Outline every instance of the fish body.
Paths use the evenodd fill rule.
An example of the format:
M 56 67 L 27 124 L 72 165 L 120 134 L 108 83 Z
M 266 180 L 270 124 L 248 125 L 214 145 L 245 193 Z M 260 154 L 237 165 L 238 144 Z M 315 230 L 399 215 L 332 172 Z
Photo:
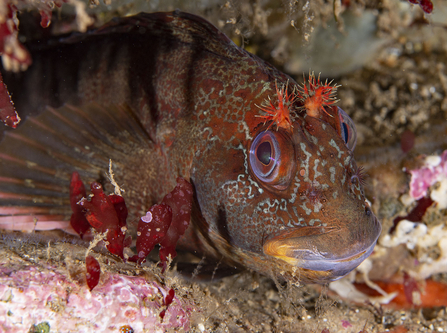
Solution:
M 93 32 L 44 43 L 32 50 L 33 65 L 21 75 L 3 74 L 19 113 L 40 114 L 27 120 L 18 132 L 7 133 L 0 146 L 1 164 L 0 175 L 5 181 L 1 187 L 0 227 L 43 221 L 54 222 L 69 214 L 68 188 L 71 171 L 78 170 L 84 179 L 96 180 L 108 170 L 109 159 L 113 160 L 115 179 L 125 191 L 123 195 L 133 217 L 132 224 L 175 186 L 177 177 L 182 176 L 194 186 L 194 200 L 191 224 L 179 242 L 179 248 L 239 267 L 246 267 L 273 277 L 299 283 L 322 283 L 340 278 L 353 269 L 370 254 L 381 231 L 381 226 L 366 202 L 353 155 L 353 146 L 345 135 L 346 130 L 355 131 L 352 122 L 342 110 L 331 105 L 321 113 L 307 113 L 300 99 L 287 97 L 283 104 L 290 112 L 289 122 L 272 122 L 265 118 L 266 101 L 279 106 L 280 92 L 294 97 L 301 88 L 295 81 L 266 62 L 240 48 L 208 22 L 196 16 L 175 11 L 171 13 L 142 14 L 116 20 Z

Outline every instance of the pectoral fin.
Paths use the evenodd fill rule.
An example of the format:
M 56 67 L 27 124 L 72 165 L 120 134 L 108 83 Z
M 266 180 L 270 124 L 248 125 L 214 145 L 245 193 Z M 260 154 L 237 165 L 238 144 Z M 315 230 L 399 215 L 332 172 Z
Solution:
M 70 178 L 73 171 L 78 171 L 85 183 L 96 181 L 103 182 L 107 190 L 112 192 L 113 188 L 106 179 L 109 168 L 109 161 L 113 161 L 114 172 L 122 174 L 130 157 L 143 149 L 151 149 L 153 142 L 131 110 L 125 106 L 102 106 L 94 104 L 77 107 L 66 105 L 58 109 L 49 108 L 37 117 L 30 117 L 18 129 L 6 132 L 0 146 L 0 228 L 20 230 L 69 229 L 69 221 L 71 213 L 69 197 Z

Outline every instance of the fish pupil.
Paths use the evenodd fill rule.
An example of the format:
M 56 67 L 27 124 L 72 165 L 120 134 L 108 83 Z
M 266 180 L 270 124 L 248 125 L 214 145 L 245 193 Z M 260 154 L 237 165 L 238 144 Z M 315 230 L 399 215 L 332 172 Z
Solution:
M 265 142 L 261 143 L 256 151 L 256 155 L 258 159 L 262 164 L 267 165 L 270 163 L 271 159 L 271 152 L 272 154 L 271 148 L 271 144 L 268 142 Z
M 344 123 L 342 123 L 343 130 L 342 132 L 343 138 L 346 144 L 347 142 L 348 144 L 348 138 L 349 140 L 348 136 L 349 130 L 348 126 Z

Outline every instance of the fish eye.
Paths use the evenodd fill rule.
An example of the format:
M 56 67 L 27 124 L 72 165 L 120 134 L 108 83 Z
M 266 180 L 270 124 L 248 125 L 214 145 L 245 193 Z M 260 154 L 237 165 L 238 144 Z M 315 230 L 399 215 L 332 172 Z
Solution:
M 262 131 L 256 136 L 251 145 L 249 151 L 249 164 L 252 171 L 257 178 L 265 185 L 274 187 L 276 189 L 284 189 L 290 182 L 291 174 L 295 164 L 294 160 L 294 150 L 290 138 L 289 138 L 277 131 Z
M 275 137 L 271 131 L 267 131 L 261 133 L 256 137 L 251 146 L 250 151 L 250 164 L 255 175 L 259 178 L 264 181 L 268 180 L 278 170 L 275 170 L 278 161 L 280 157 L 280 152 L 277 141 Z
M 340 107 L 336 107 L 338 108 L 338 114 L 340 125 L 340 134 L 342 138 L 345 142 L 348 148 L 352 151 L 354 150 L 356 143 L 357 138 L 357 134 L 355 126 L 353 121 Z

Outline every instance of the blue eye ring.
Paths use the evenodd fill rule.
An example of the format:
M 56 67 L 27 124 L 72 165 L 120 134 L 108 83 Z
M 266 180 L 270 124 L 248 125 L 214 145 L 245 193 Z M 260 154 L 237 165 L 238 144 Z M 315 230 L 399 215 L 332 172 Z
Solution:
M 296 168 L 296 159 L 294 147 L 292 140 L 289 134 L 281 131 L 273 131 L 268 130 L 259 132 L 250 145 L 248 157 L 249 167 L 253 176 L 258 179 L 260 184 L 269 190 L 278 191 L 285 190 L 290 184 Z
M 357 133 L 355 125 L 352 119 L 339 107 L 337 107 L 340 126 L 340 135 L 349 149 L 352 151 L 355 149 L 357 138 Z
M 251 166 L 253 171 L 258 178 L 263 181 L 267 181 L 273 177 L 275 177 L 275 175 L 278 171 L 276 168 L 281 156 L 280 150 L 277 139 L 274 134 L 270 131 L 266 131 L 260 133 L 254 140 L 250 148 L 249 156 Z

